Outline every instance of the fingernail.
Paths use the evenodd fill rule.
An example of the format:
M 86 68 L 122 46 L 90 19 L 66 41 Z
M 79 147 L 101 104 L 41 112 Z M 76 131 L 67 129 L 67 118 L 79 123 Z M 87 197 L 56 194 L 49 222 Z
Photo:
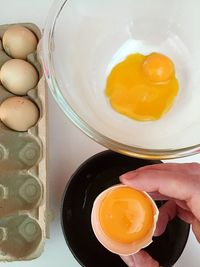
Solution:
M 153 235 L 155 237 L 156 237 L 160 236 L 160 232 L 157 230 L 156 229 Z
M 126 173 L 122 175 L 119 177 L 120 181 L 133 179 L 138 175 L 137 171 L 134 171 L 130 173 Z

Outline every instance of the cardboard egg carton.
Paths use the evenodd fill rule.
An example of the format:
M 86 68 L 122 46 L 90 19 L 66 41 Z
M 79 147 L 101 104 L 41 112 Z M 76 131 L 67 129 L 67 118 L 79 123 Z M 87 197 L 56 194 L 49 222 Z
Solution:
M 46 134 L 47 110 L 47 90 L 42 68 L 38 56 L 38 52 L 30 54 L 27 59 L 37 70 L 39 74 L 39 81 L 36 88 L 29 90 L 26 97 L 32 101 L 38 106 L 40 113 L 40 117 L 36 125 L 31 128 L 26 132 L 17 132 L 9 129 L 0 121 L 0 261 L 30 260 L 39 256 L 43 250 L 44 242 L 48 234 L 48 194 L 46 178 L 47 178 L 47 138 Z M 4 33 L 10 25 L 0 25 L 0 68 L 7 61 L 11 59 L 3 50 L 2 39 Z M 0 82 L 0 104 L 8 98 L 14 95 L 5 89 Z M 31 30 L 37 37 L 39 42 L 41 37 L 41 33 L 37 26 L 33 24 L 25 24 L 17 24 L 23 26 Z

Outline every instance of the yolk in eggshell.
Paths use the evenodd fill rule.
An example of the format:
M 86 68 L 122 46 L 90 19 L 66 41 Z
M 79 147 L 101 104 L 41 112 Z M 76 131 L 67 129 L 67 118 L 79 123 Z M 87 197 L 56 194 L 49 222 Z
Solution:
M 103 231 L 108 237 L 117 242 L 127 244 L 132 243 L 145 237 L 149 232 L 152 228 L 154 220 L 154 212 L 153 207 L 151 202 L 148 198 L 144 193 L 131 188 L 125 187 L 121 187 L 123 188 L 118 188 L 109 192 L 103 200 L 100 206 L 99 213 L 99 219 L 101 227 Z
M 128 56 L 125 60 L 114 67 L 107 80 L 106 90 L 106 94 L 108 97 L 112 106 L 116 111 L 133 119 L 140 121 L 148 121 L 160 119 L 171 107 L 179 90 L 179 84 L 175 74 L 175 68 L 173 63 L 167 56 L 157 53 L 153 53 L 145 57 L 143 54 L 133 54 Z

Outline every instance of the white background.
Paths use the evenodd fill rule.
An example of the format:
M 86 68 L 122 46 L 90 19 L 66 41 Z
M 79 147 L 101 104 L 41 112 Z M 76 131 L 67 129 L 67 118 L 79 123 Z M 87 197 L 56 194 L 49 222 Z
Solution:
M 0 266 L 19 267 L 25 266 L 28 267 L 78 267 L 80 266 L 75 260 L 69 251 L 63 237 L 60 224 L 60 206 L 62 194 L 67 181 L 71 175 L 80 164 L 82 162 L 92 155 L 105 149 L 91 140 L 76 128 L 68 120 L 57 106 L 50 93 L 49 94 L 49 151 L 48 179 L 50 190 L 50 206 L 53 217 L 53 220 L 50 225 L 50 239 L 45 242 L 45 249 L 42 255 L 38 259 L 28 262 L 0 263 Z M 0 24 L 22 22 L 32 22 L 37 24 L 41 29 L 44 28 L 45 20 L 53 0 L 0 0 Z M 192 234 L 186 248 L 181 258 L 175 266 L 178 267 L 200 267 L 200 248 Z M 175 161 L 182 162 L 200 161 L 200 156 L 197 156 Z

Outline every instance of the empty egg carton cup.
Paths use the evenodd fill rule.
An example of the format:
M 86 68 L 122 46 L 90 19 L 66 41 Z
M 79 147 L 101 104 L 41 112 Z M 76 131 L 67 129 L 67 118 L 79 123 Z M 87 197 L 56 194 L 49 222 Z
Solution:
M 46 172 L 46 136 L 47 96 L 46 85 L 42 69 L 38 55 L 38 50 L 27 56 L 26 61 L 30 63 L 38 72 L 39 80 L 35 88 L 28 91 L 24 97 L 30 100 L 37 106 L 40 115 L 37 123 L 26 131 L 21 132 L 8 128 L 1 120 L 0 123 L 0 218 L 0 261 L 30 260 L 39 257 L 43 250 L 44 245 L 44 241 L 48 235 L 48 206 L 48 202 L 46 180 L 47 173 Z M 2 39 L 5 32 L 11 25 L 0 25 L 0 69 L 8 61 L 12 59 L 5 51 L 2 43 Z M 9 91 L 0 82 L 0 106 L 6 99 L 17 96 Z M 28 24 L 14 24 L 18 26 L 24 26 L 33 32 L 39 42 L 41 37 L 41 33 L 37 26 L 33 24 Z

